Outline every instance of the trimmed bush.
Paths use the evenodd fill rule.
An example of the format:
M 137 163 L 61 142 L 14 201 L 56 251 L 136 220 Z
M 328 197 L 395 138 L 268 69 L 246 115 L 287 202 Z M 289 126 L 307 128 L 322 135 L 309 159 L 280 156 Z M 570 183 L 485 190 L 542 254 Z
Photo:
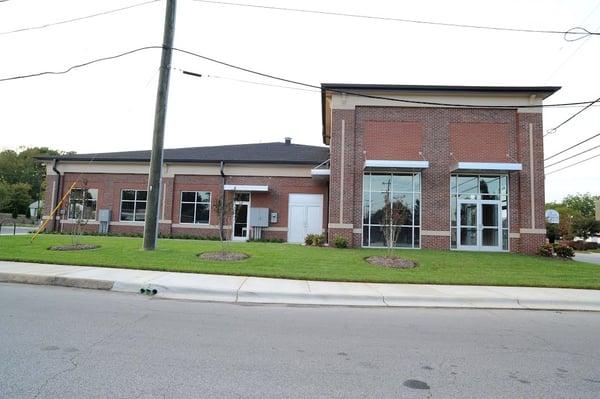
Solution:
M 572 248 L 577 251 L 583 251 L 599 249 L 600 248 L 600 244 L 594 242 L 578 241 L 568 241 L 563 243 L 563 244 L 568 246 Z
M 346 238 L 342 236 L 339 235 L 334 238 L 334 244 L 336 248 L 346 248 L 348 247 L 348 243 Z
M 308 234 L 305 238 L 305 244 L 308 246 L 321 246 L 325 243 L 325 238 L 324 234 Z
M 556 255 L 560 258 L 566 259 L 570 259 L 574 257 L 575 254 L 573 248 L 569 246 L 563 244 L 559 244 L 555 249 Z
M 539 256 L 548 257 L 553 257 L 553 245 L 551 244 L 545 244 L 541 246 L 540 246 L 538 250 L 538 254 Z

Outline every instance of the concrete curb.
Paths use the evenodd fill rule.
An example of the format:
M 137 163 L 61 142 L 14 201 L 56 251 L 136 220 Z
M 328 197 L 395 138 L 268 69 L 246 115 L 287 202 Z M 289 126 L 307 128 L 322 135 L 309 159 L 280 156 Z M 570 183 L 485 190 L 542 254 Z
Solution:
M 35 275 L 30 274 L 8 273 L 0 273 L 0 282 L 29 284 L 59 286 L 79 288 L 103 290 L 112 290 L 114 282 L 105 280 L 75 278 L 59 276 Z
M 0 261 L 0 282 L 60 286 L 114 291 L 139 294 L 141 289 L 157 290 L 156 298 L 165 298 L 246 304 L 267 304 L 325 306 L 469 308 L 492 309 L 515 309 L 600 311 L 600 290 L 483 286 L 463 286 L 412 284 L 388 284 L 331 282 L 183 273 L 110 268 L 22 263 Z

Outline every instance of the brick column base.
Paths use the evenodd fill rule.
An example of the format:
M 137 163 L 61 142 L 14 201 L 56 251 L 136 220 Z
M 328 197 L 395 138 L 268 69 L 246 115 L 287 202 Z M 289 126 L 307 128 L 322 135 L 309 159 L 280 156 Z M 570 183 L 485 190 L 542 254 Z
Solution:
M 546 240 L 545 234 L 523 234 L 523 232 L 520 236 L 519 252 L 526 254 L 533 255 L 537 254 L 538 249 L 541 245 L 545 244 Z
M 346 239 L 348 243 L 348 247 L 352 247 L 359 246 L 360 248 L 360 242 L 355 243 L 353 232 L 351 228 L 331 228 L 331 226 L 328 230 L 328 242 L 330 246 L 334 246 L 334 241 L 337 236 L 341 236 Z

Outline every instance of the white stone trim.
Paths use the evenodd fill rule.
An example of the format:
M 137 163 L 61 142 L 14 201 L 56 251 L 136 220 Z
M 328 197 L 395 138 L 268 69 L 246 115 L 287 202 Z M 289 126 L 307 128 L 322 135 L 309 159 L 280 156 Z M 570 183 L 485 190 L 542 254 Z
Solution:
M 186 223 L 176 223 L 172 224 L 173 229 L 174 228 L 181 228 L 200 229 L 220 229 L 219 225 L 202 224 Z M 224 228 L 230 228 L 230 226 L 224 226 Z
M 450 237 L 451 235 L 450 231 L 437 231 L 421 230 L 421 236 L 435 236 Z
M 520 233 L 509 232 L 509 239 L 512 238 L 520 238 Z
M 139 226 L 143 227 L 145 224 L 145 222 L 127 221 L 112 221 L 108 223 L 111 226 Z
M 353 224 L 335 223 L 329 223 L 328 226 L 328 228 L 337 229 L 353 229 Z
M 520 229 L 520 234 L 546 234 L 546 229 L 531 229 L 524 228 Z
M 353 233 L 356 234 L 362 234 L 363 232 L 364 231 L 360 228 L 355 228 L 354 230 L 353 228 Z
M 62 224 L 77 224 L 78 220 L 76 219 L 61 219 L 60 222 Z M 86 220 L 84 225 L 99 225 L 100 222 L 95 220 Z
M 265 231 L 282 232 L 287 232 L 288 230 L 288 228 L 286 227 L 267 227 L 262 229 Z

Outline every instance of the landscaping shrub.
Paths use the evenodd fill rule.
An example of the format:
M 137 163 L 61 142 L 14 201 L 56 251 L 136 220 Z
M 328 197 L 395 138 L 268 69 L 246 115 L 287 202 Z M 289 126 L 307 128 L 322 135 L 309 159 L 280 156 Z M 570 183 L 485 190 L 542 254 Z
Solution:
M 570 259 L 574 257 L 574 249 L 569 246 L 563 244 L 560 244 L 554 249 L 556 254 L 559 258 L 567 259 Z
M 308 234 L 305 238 L 305 244 L 308 246 L 321 246 L 325 243 L 325 238 L 324 234 Z
M 567 245 L 577 251 L 583 251 L 599 249 L 600 248 L 600 244 L 593 242 L 580 241 L 582 240 L 578 241 L 568 241 L 563 244 Z
M 334 238 L 334 244 L 336 248 L 347 248 L 348 246 L 348 242 L 346 238 L 342 236 L 339 235 Z
M 551 244 L 545 244 L 541 246 L 540 246 L 538 250 L 538 255 L 545 257 L 553 257 L 553 245 Z
M 280 238 L 261 238 L 259 239 L 251 239 L 248 241 L 254 242 L 273 243 L 281 243 L 285 242 L 285 240 Z

